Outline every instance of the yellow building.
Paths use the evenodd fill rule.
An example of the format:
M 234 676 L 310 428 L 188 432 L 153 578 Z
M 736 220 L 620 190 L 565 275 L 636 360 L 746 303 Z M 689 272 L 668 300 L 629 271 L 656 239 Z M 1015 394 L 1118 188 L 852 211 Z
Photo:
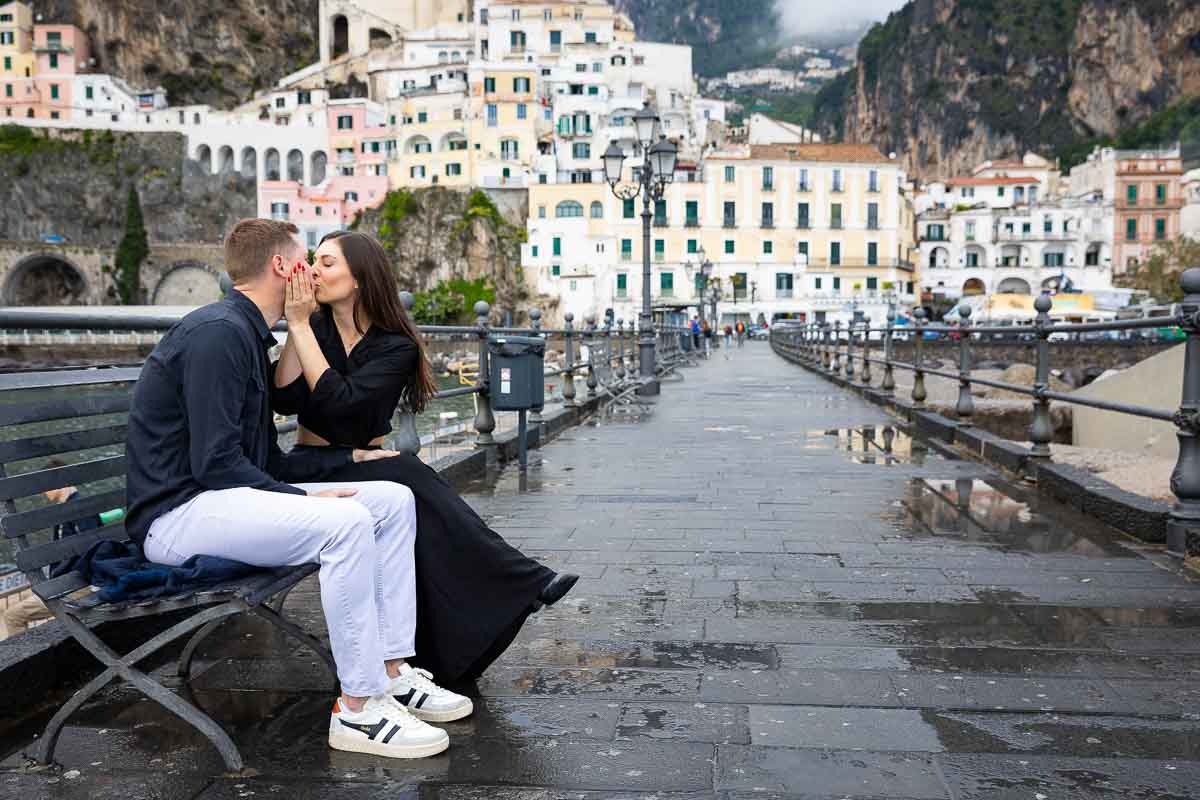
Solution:
M 664 197 L 654 208 L 651 233 L 652 295 L 655 304 L 698 304 L 702 282 L 701 254 L 713 264 L 711 282 L 722 286 L 717 316 L 722 324 L 738 318 L 757 323 L 786 315 L 817 321 L 867 317 L 882 324 L 889 304 L 910 305 L 915 297 L 913 213 L 900 166 L 868 145 L 756 145 L 711 155 L 700 165 L 681 163 Z M 610 307 L 618 318 L 633 319 L 640 308 L 643 247 L 642 201 L 618 201 L 605 184 L 559 184 L 530 186 L 529 240 L 524 257 L 527 278 L 539 292 L 562 296 L 561 311 L 604 314 Z
M 0 81 L 7 79 L 27 79 L 33 76 L 36 56 L 33 51 L 34 17 L 30 7 L 22 3 L 12 2 L 0 6 Z

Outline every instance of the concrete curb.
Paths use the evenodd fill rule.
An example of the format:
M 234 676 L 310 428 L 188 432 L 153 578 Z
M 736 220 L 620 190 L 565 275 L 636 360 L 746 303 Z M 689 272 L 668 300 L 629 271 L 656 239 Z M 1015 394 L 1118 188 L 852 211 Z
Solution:
M 0 732 L 11 728 L 49 708 L 58 707 L 79 685 L 100 672 L 100 664 L 72 638 L 57 620 L 52 620 L 19 635 L 0 641 L 0 686 L 21 687 L 21 692 L 0 692 Z M 430 465 L 454 487 L 459 488 L 485 474 L 489 463 L 515 461 L 518 451 L 517 433 L 507 431 L 495 436 L 495 445 L 452 454 L 439 459 Z M 580 400 L 576 406 L 558 409 L 544 415 L 542 426 L 529 426 L 529 447 L 535 448 L 584 421 L 600 407 L 603 396 Z M 177 621 L 171 614 L 141 619 L 134 626 L 118 621 L 102 624 L 96 629 L 102 638 L 120 652 L 129 650 Z M 160 664 L 181 649 L 186 639 L 164 651 L 169 657 L 157 659 Z
M 841 387 L 854 391 L 870 401 L 886 408 L 915 427 L 917 433 L 934 442 L 952 444 L 975 459 L 1020 475 L 1036 478 L 1039 491 L 1104 523 L 1148 543 L 1165 543 L 1170 504 L 1126 491 L 1082 469 L 1033 459 L 1029 448 L 970 425 L 966 425 L 916 406 L 909 401 L 831 374 L 778 348 L 773 348 L 777 355 Z

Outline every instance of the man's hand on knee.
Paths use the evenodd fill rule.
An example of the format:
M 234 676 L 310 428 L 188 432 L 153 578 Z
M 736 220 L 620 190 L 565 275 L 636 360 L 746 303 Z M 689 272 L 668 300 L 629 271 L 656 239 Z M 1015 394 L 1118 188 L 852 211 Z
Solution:
M 376 460 L 393 457 L 401 455 L 398 451 L 384 450 L 354 449 L 352 453 L 353 461 L 357 463 Z
M 346 488 L 336 488 L 332 489 L 322 490 L 309 495 L 316 497 L 353 497 L 357 492 L 358 490 Z

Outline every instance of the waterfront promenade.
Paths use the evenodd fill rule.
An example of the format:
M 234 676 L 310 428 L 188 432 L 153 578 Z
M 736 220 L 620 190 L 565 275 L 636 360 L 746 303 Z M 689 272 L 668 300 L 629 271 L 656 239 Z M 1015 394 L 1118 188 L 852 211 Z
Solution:
M 513 646 L 479 683 L 475 717 L 450 725 L 449 753 L 424 761 L 396 762 L 330 751 L 324 743 L 332 689 L 317 659 L 249 620 L 222 631 L 196 667 L 192 694 L 232 734 L 257 774 L 229 777 L 207 741 L 149 701 L 121 689 L 90 705 L 67 727 L 58 751 L 61 771 L 26 773 L 20 756 L 38 723 L 4 740 L 0 798 L 392 798 L 538 800 L 658 797 L 667 800 L 999 799 L 1188 798 L 1200 795 L 1200 590 L 1158 553 L 1045 500 L 986 466 L 953 458 L 912 439 L 878 408 L 775 356 L 766 343 L 752 342 L 667 381 L 652 414 L 575 427 L 535 453 L 524 491 L 514 470 L 472 486 L 469 499 L 503 535 L 549 564 L 584 576 L 571 596 L 533 617 Z M 288 610 L 306 624 L 321 624 L 315 582 L 290 596 Z

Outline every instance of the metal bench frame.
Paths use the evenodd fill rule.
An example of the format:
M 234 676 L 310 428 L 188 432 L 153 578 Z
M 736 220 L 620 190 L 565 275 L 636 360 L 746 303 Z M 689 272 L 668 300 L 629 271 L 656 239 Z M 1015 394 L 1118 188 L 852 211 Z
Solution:
M 123 490 L 86 497 L 69 505 L 18 512 L 14 500 L 55 488 L 125 475 L 125 456 L 113 456 L 10 476 L 11 463 L 73 452 L 124 442 L 124 425 L 83 431 L 0 441 L 0 532 L 18 545 L 17 561 L 35 593 L 73 637 L 105 666 L 101 673 L 84 685 L 53 715 L 35 749 L 37 763 L 50 764 L 63 727 L 72 714 L 115 679 L 125 681 L 200 731 L 214 745 L 231 773 L 244 769 L 241 753 L 225 731 L 204 712 L 135 666 L 181 637 L 190 636 L 178 660 L 178 675 L 187 680 L 198 646 L 225 621 L 242 613 L 255 616 L 312 649 L 325 661 L 336 681 L 336 668 L 331 652 L 321 641 L 281 615 L 287 594 L 302 580 L 318 571 L 317 563 L 261 571 L 241 579 L 202 590 L 137 602 L 102 604 L 94 595 L 73 600 L 73 594 L 88 584 L 76 571 L 48 579 L 44 567 L 84 552 L 99 541 L 130 541 L 120 522 L 44 544 L 32 544 L 28 534 L 80 516 L 124 505 Z M 0 431 L 8 426 L 125 412 L 140 368 L 105 368 L 0 375 L 0 398 L 28 389 L 61 390 L 63 401 L 0 404 Z M 92 628 L 98 623 L 155 616 L 191 609 L 195 612 L 122 655 L 102 640 Z M 93 388 L 105 391 L 100 397 L 81 395 L 78 390 Z

